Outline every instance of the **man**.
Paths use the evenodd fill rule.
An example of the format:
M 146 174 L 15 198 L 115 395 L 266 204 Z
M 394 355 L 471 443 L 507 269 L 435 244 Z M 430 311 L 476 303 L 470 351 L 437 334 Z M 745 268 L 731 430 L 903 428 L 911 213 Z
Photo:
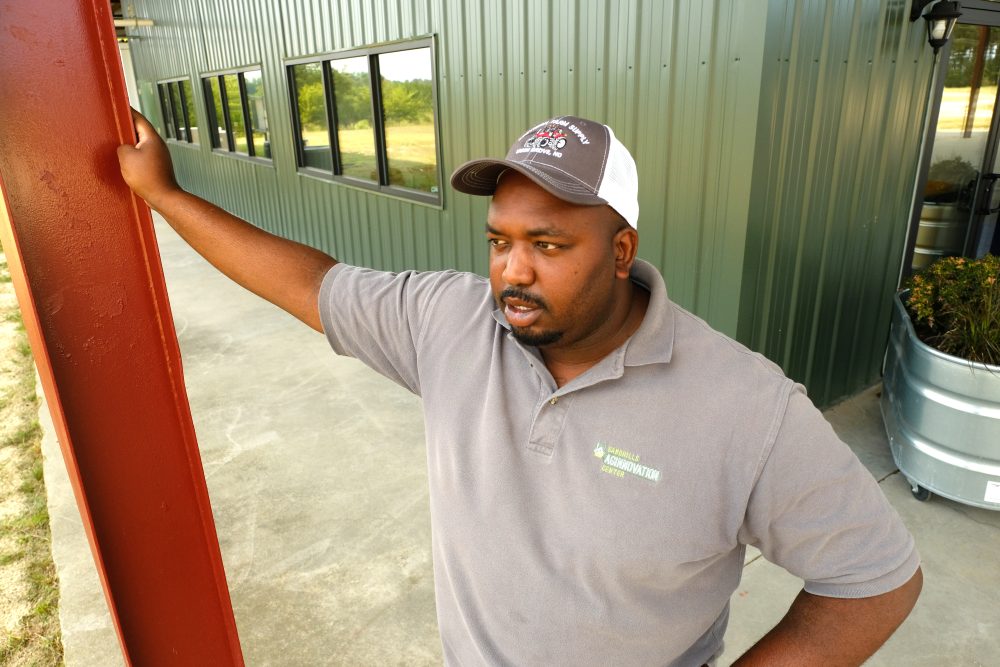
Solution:
M 857 665 L 875 651 L 907 616 L 920 590 L 921 576 L 912 539 L 872 479 L 804 395 L 776 366 L 715 331 L 668 300 L 662 278 L 652 266 L 636 259 L 638 210 L 635 162 L 607 126 L 572 116 L 550 119 L 520 136 L 504 160 L 477 160 L 461 166 L 451 178 L 455 189 L 492 198 L 485 227 L 490 256 L 490 279 L 457 272 L 391 274 L 347 266 L 316 250 L 272 236 L 181 190 L 173 179 L 168 152 L 144 117 L 135 115 L 139 143 L 118 149 L 124 178 L 199 252 L 231 278 L 326 334 L 336 352 L 351 355 L 423 397 L 426 422 L 437 608 L 445 658 L 450 665 L 698 665 L 714 662 L 722 650 L 729 598 L 739 582 L 747 543 L 807 582 L 782 621 L 739 660 L 746 665 Z

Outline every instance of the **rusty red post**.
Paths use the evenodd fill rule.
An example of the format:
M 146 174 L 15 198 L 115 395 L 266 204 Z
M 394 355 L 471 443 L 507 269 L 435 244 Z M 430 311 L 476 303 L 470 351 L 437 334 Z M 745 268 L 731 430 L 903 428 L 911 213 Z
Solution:
M 130 192 L 117 171 L 116 146 L 134 138 L 108 0 L 0 0 L 0 180 L 5 204 L 0 209 L 0 231 L 39 372 L 77 500 L 126 661 L 136 665 L 239 665 L 243 663 L 201 462 L 184 387 L 180 357 L 148 208 Z

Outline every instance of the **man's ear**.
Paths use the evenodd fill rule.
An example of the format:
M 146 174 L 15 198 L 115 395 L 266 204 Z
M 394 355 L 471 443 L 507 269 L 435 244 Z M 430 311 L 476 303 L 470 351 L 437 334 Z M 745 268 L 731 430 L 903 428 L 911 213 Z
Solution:
M 631 269 L 636 257 L 638 246 L 638 232 L 634 227 L 626 226 L 618 230 L 613 237 L 613 248 L 615 259 L 615 277 L 626 281 L 629 278 Z

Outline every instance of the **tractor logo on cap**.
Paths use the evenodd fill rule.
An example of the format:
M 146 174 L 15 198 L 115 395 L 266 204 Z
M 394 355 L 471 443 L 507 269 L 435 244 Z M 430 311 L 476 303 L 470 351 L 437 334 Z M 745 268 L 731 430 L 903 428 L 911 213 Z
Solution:
M 524 144 L 525 148 L 547 148 L 557 150 L 561 150 L 566 144 L 566 138 L 567 134 L 557 126 L 550 124 L 539 130 L 533 136 L 528 138 Z

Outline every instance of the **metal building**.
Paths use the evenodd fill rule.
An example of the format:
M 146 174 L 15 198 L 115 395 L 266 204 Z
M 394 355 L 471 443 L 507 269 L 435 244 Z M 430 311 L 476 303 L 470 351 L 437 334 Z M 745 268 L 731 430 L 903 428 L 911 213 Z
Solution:
M 137 0 L 126 9 L 154 24 L 127 30 L 143 110 L 168 138 L 181 185 L 268 230 L 318 246 L 344 261 L 385 269 L 446 267 L 485 272 L 487 251 L 482 232 L 488 201 L 452 191 L 446 181 L 454 167 L 475 156 L 502 155 L 521 130 L 554 114 L 569 113 L 606 121 L 636 157 L 640 178 L 640 255 L 662 268 L 672 299 L 779 363 L 790 376 L 806 384 L 815 402 L 826 405 L 877 380 L 888 331 L 891 297 L 913 250 L 915 194 L 926 179 L 927 129 L 940 99 L 935 52 L 928 46 L 924 21 L 911 22 L 911 3 L 899 0 L 610 1 L 318 0 Z

